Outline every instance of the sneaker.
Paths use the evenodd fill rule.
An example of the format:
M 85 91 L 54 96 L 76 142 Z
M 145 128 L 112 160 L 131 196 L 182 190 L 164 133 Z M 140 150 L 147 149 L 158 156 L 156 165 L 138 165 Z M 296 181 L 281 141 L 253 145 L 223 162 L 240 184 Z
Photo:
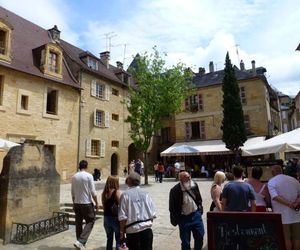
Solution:
M 79 250 L 85 249 L 84 248 L 84 246 L 81 242 L 77 241 L 74 243 L 74 247 Z

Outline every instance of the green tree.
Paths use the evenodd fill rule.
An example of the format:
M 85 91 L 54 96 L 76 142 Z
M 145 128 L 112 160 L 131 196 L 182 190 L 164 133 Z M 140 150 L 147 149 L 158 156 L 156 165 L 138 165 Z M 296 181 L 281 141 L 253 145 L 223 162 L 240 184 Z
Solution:
M 155 46 L 153 49 L 153 53 L 149 55 L 147 52 L 140 56 L 135 57 L 134 67 L 128 69 L 131 74 L 136 84 L 129 88 L 129 97 L 126 103 L 129 114 L 127 120 L 131 125 L 129 133 L 138 151 L 144 155 L 145 165 L 144 171 L 145 177 L 145 184 L 148 184 L 148 161 L 146 152 L 150 145 L 151 139 L 155 132 L 162 128 L 162 121 L 164 118 L 174 114 L 179 111 L 185 98 L 188 96 L 191 90 L 191 84 L 192 74 L 191 70 L 186 69 L 182 63 L 178 63 L 178 64 L 168 69 L 165 65 L 165 61 L 160 55 Z
M 224 76 L 222 84 L 223 96 L 223 105 L 222 103 L 223 111 L 223 119 L 221 128 L 223 132 L 222 139 L 228 149 L 232 150 L 235 154 L 235 160 L 238 165 L 239 161 L 239 147 L 247 140 L 242 106 L 240 98 L 239 88 L 235 74 L 235 72 L 227 51 L 224 72 Z

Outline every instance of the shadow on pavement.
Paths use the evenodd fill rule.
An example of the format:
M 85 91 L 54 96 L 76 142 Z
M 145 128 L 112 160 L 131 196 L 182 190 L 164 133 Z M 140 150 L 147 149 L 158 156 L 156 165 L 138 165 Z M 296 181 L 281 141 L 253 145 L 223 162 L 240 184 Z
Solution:
M 61 247 L 55 246 L 51 247 L 47 246 L 40 246 L 36 249 L 41 250 L 74 250 L 74 247 Z

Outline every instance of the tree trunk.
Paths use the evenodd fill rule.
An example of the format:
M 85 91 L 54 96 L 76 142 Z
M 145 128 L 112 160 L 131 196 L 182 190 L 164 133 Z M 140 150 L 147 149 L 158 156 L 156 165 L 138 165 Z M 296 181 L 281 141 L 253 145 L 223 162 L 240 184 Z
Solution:
M 241 161 L 241 154 L 239 149 L 235 149 L 234 152 L 235 157 L 234 161 L 235 165 L 240 165 Z
M 144 154 L 144 184 L 147 185 L 148 185 L 148 161 L 147 152 L 142 153 Z

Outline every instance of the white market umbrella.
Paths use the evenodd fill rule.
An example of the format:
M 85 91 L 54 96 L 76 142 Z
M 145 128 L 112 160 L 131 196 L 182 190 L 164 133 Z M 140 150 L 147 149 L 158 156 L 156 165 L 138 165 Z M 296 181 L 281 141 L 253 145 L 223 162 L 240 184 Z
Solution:
M 272 138 L 256 144 L 252 145 L 248 147 L 244 147 L 242 148 L 242 152 L 243 156 L 260 155 L 276 153 L 281 152 L 285 152 L 300 151 L 300 128 L 296 129 L 286 133 L 281 134 Z
M 13 142 L 3 139 L 0 138 L 0 150 L 8 150 L 12 147 L 20 145 L 20 144 Z
M 166 150 L 161 153 L 161 156 L 184 156 L 199 155 L 200 153 L 200 151 L 194 147 L 193 146 L 185 145 L 181 145 L 168 149 L 170 150 Z

